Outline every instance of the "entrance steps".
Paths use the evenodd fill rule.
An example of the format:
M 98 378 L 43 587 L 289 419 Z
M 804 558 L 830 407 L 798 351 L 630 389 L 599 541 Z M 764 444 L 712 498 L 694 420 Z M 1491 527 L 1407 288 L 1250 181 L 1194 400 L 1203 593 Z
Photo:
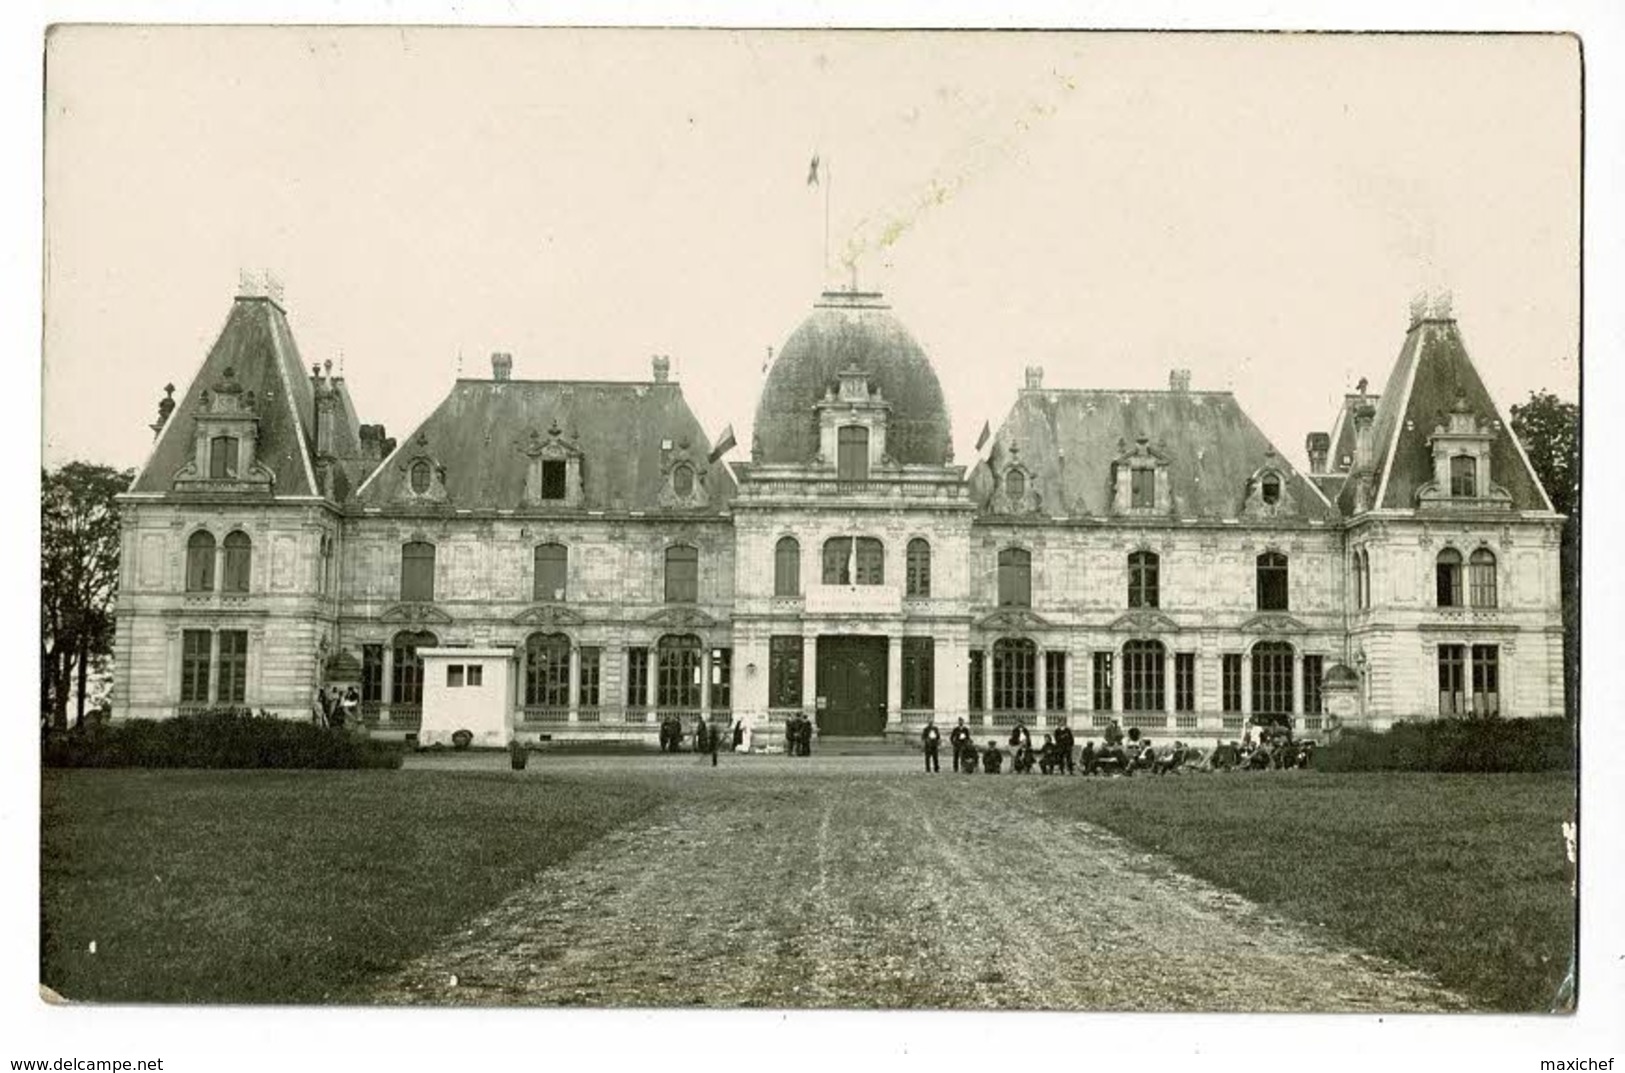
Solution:
M 882 736 L 847 736 L 827 735 L 819 738 L 813 742 L 813 754 L 831 756 L 895 756 L 905 751 L 901 739 Z

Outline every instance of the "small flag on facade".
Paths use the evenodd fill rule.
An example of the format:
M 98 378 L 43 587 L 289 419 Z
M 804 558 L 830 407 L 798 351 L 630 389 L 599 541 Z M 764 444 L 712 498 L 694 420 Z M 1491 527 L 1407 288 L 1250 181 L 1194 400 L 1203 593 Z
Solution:
M 819 175 L 820 159 L 819 155 L 815 153 L 811 158 L 807 180 L 807 186 L 819 186 Z
M 730 422 L 725 428 L 716 444 L 708 455 L 708 461 L 714 463 L 728 451 L 736 445 L 735 433 Z
M 990 424 L 984 420 L 984 425 L 977 439 L 975 447 L 977 452 L 981 452 L 984 446 L 990 438 Z

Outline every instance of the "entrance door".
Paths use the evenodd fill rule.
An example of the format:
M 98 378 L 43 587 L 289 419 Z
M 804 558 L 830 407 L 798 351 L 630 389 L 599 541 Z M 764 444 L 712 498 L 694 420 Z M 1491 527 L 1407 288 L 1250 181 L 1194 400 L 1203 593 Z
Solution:
M 817 644 L 818 665 L 817 670 L 818 695 L 822 699 L 817 722 L 823 735 L 877 736 L 883 734 L 886 722 L 887 670 L 887 642 L 885 637 L 819 637 Z

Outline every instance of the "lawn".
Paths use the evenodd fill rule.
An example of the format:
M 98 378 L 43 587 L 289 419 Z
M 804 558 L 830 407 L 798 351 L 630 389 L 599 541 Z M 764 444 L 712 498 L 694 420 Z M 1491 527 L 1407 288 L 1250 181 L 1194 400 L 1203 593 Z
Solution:
M 1567 970 L 1574 934 L 1574 909 L 1560 824 L 1574 814 L 1575 786 L 1570 773 L 1519 775 L 1340 774 L 1272 772 L 1204 777 L 1066 780 L 1044 789 L 1043 806 L 1071 818 L 1093 822 L 1178 862 L 1184 869 L 1301 921 L 1333 930 L 1362 948 L 1432 972 L 1488 1010 L 1548 1011 Z
M 494 772 L 61 771 L 43 771 L 42 981 L 72 1000 L 159 1002 L 314 1002 L 344 999 L 348 987 L 419 952 L 438 937 L 494 904 L 542 868 L 562 860 L 617 826 L 639 817 L 663 796 L 655 784 L 506 777 Z

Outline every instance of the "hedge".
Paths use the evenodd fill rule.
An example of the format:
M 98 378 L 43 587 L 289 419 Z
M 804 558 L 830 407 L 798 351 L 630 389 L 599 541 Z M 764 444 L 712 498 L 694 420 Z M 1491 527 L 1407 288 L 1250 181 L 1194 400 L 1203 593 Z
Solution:
M 332 769 L 399 768 L 402 762 L 402 749 L 340 729 L 332 729 L 241 709 L 220 709 L 163 720 L 133 720 L 121 723 L 91 725 L 82 730 L 49 734 L 43 742 L 43 762 L 50 767 L 238 768 Z
M 1317 749 L 1313 766 L 1323 771 L 1526 772 L 1572 770 L 1575 766 L 1575 746 L 1572 726 L 1566 718 L 1509 718 L 1489 717 L 1396 723 L 1388 732 L 1348 729 L 1340 731 L 1335 740 Z

